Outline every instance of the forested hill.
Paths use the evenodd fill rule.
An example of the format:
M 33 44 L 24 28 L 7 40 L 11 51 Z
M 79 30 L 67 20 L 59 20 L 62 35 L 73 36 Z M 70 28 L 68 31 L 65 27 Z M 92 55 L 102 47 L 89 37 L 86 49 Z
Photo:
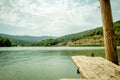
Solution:
M 34 44 L 34 46 L 99 46 L 103 45 L 104 41 L 103 43 L 103 32 L 102 27 L 101 27 L 94 29 L 78 33 L 66 35 L 58 38 L 56 39 L 50 39 L 44 40 Z M 120 21 L 118 21 L 114 23 L 115 36 L 117 44 L 118 45 L 120 45 Z

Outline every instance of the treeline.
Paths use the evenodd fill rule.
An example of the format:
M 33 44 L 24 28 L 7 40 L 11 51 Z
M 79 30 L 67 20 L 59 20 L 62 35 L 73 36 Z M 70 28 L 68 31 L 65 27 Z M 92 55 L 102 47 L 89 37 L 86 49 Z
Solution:
M 13 47 L 18 46 L 28 46 L 26 47 L 31 46 L 33 46 L 31 45 L 35 42 L 30 41 L 32 42 L 28 41 L 20 40 L 14 39 L 10 39 L 11 42 Z
M 56 39 L 45 39 L 47 40 L 43 40 L 39 42 L 33 44 L 32 46 L 53 46 L 59 43 L 60 42 Z
M 0 47 L 11 47 L 12 45 L 11 41 L 7 38 L 0 37 Z

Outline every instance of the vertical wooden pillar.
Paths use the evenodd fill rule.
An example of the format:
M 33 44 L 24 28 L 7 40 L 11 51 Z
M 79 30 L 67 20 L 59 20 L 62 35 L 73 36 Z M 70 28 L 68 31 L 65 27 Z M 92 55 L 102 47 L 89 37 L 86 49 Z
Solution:
M 110 0 L 100 0 L 100 4 L 102 17 L 103 28 L 104 32 L 103 30 L 104 34 L 104 42 L 105 48 L 106 58 L 110 61 L 118 65 L 118 61 L 117 50 L 116 46 L 115 35 L 113 27 L 112 13 L 111 10 Z

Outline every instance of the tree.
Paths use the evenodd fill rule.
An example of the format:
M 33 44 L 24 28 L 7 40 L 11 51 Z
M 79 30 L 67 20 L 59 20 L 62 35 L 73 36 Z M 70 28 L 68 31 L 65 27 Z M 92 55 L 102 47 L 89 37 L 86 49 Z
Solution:
M 11 41 L 7 38 L 0 37 L 0 47 L 10 47 L 11 45 Z

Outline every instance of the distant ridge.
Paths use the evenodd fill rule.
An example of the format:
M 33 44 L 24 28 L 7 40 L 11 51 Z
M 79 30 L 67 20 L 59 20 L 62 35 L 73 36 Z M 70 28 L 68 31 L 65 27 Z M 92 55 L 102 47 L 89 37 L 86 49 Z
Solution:
M 34 42 L 41 41 L 47 39 L 54 39 L 58 37 L 48 36 L 42 36 L 38 37 L 25 35 L 22 36 L 12 35 L 0 33 L 0 36 L 5 37 L 10 39 L 21 40 L 25 41 Z
M 103 36 L 103 32 L 102 27 L 98 27 L 98 28 L 93 29 L 77 33 L 71 34 L 70 34 L 63 36 L 56 38 L 58 37 L 48 36 L 42 36 L 38 37 L 30 36 L 24 35 L 26 36 L 19 36 L 4 34 L 0 33 L 0 36 L 10 39 L 12 43 L 12 46 L 103 46 L 104 44 Z M 115 36 L 116 42 L 117 47 L 118 46 L 120 46 L 120 20 L 115 22 L 114 22 L 113 26 L 114 25 Z
M 48 36 L 42 36 L 38 37 L 25 35 L 22 36 L 12 35 L 0 33 L 0 36 L 4 38 L 8 38 L 11 42 L 13 47 L 14 46 L 32 46 L 32 44 L 37 42 L 40 41 L 48 39 L 55 39 L 58 37 Z

